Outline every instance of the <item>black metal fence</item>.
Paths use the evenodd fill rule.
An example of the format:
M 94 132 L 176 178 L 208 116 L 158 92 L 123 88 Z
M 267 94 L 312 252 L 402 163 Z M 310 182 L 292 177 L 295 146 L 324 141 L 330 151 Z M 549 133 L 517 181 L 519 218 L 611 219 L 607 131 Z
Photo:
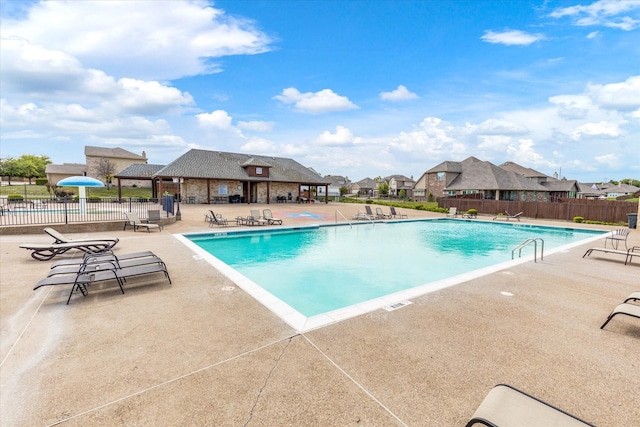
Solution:
M 105 198 L 97 199 L 93 198 L 81 199 L 32 199 L 17 201 L 2 200 L 0 207 L 0 226 L 36 225 L 43 224 L 66 224 L 86 222 L 99 222 L 122 221 L 126 220 L 125 212 L 135 212 L 142 219 L 148 218 L 148 210 L 160 210 L 162 217 L 174 216 L 174 203 L 159 203 L 158 199 L 133 198 Z

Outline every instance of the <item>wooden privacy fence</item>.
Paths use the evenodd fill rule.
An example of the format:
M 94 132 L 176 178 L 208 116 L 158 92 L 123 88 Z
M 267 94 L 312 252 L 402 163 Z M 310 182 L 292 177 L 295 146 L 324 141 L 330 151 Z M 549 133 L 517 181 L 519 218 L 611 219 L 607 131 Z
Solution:
M 572 221 L 574 217 L 579 216 L 585 219 L 594 221 L 627 223 L 628 219 L 627 214 L 638 213 L 638 203 L 606 200 L 574 199 L 560 199 L 555 202 L 542 202 L 520 201 L 474 199 L 470 198 L 441 197 L 438 203 L 441 208 L 457 207 L 458 212 L 465 212 L 470 209 L 475 209 L 481 214 L 497 215 L 506 211 L 512 214 L 522 213 L 523 217 Z

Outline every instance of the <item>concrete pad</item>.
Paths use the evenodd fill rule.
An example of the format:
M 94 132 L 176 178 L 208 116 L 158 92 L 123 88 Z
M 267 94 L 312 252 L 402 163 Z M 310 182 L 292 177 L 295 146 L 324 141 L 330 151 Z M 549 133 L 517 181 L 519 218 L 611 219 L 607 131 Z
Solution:
M 160 275 L 127 283 L 123 296 L 114 281 L 90 286 L 88 297 L 76 294 L 66 306 L 69 288 L 32 290 L 33 285 L 47 274 L 51 263 L 34 261 L 18 244 L 48 240 L 44 234 L 0 235 L 0 421 L 3 426 L 64 424 L 69 425 L 418 425 L 464 425 L 494 384 L 506 382 L 599 426 L 633 425 L 640 417 L 640 364 L 638 358 L 640 323 L 634 318 L 616 318 L 603 330 L 598 329 L 611 310 L 632 292 L 640 290 L 640 264 L 637 259 L 625 267 L 623 257 L 598 253 L 582 259 L 589 244 L 547 256 L 541 263 L 529 262 L 413 299 L 411 304 L 393 311 L 378 310 L 300 335 L 292 328 L 176 240 L 174 233 L 218 231 L 203 221 L 210 205 L 182 205 L 182 220 L 156 233 L 108 232 L 120 239 L 115 253 L 152 250 L 166 262 L 173 284 Z M 360 205 L 330 204 L 251 205 L 251 209 L 268 207 L 289 226 L 345 222 L 336 210 L 349 219 Z M 249 205 L 215 205 L 215 212 L 229 219 L 249 214 Z M 444 216 L 422 211 L 402 210 L 412 218 Z M 640 245 L 640 233 L 633 229 L 628 244 Z M 564 223 L 521 220 L 535 224 L 568 226 Z M 603 228 L 572 223 L 570 227 Z M 87 237 L 88 231 L 71 237 Z

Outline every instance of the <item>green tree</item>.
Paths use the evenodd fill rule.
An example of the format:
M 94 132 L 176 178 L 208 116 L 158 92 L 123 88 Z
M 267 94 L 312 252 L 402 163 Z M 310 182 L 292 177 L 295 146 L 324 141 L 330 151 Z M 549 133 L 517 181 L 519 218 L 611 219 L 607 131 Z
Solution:
M 339 190 L 340 192 L 340 196 L 343 196 L 347 194 L 348 192 L 348 187 L 346 186 L 341 186 Z
M 0 174 L 3 176 L 7 176 L 9 185 L 11 185 L 11 177 L 23 177 L 23 172 L 21 168 L 20 162 L 16 159 L 9 157 L 3 160 L 0 160 Z
M 378 191 L 379 195 L 383 196 L 387 196 L 389 193 L 389 186 L 387 182 L 385 181 L 383 182 L 381 182 L 378 186 Z
M 33 178 L 41 178 L 46 176 L 45 172 L 47 164 L 52 163 L 48 156 L 39 156 L 28 154 L 20 156 L 17 160 L 21 164 L 22 177 L 29 178 L 29 184 Z
M 405 189 L 401 189 L 399 193 L 399 197 L 402 199 L 406 198 L 406 191 Z

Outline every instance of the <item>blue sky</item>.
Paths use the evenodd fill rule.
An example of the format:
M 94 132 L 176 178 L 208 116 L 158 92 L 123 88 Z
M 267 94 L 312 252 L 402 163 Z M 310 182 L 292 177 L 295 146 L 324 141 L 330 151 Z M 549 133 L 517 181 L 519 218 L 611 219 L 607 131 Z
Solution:
M 48 155 L 54 163 L 84 162 L 84 145 L 119 147 L 138 153 L 145 151 L 150 163 L 165 164 L 192 148 L 289 157 L 323 174 L 343 175 L 354 181 L 364 178 L 400 174 L 416 178 L 444 160 L 460 161 L 472 155 L 497 164 L 512 161 L 550 175 L 554 173 L 584 182 L 640 177 L 640 1 L 529 1 L 435 0 L 413 1 L 340 0 L 112 1 L 1 1 L 0 6 L 0 72 L 0 156 Z

